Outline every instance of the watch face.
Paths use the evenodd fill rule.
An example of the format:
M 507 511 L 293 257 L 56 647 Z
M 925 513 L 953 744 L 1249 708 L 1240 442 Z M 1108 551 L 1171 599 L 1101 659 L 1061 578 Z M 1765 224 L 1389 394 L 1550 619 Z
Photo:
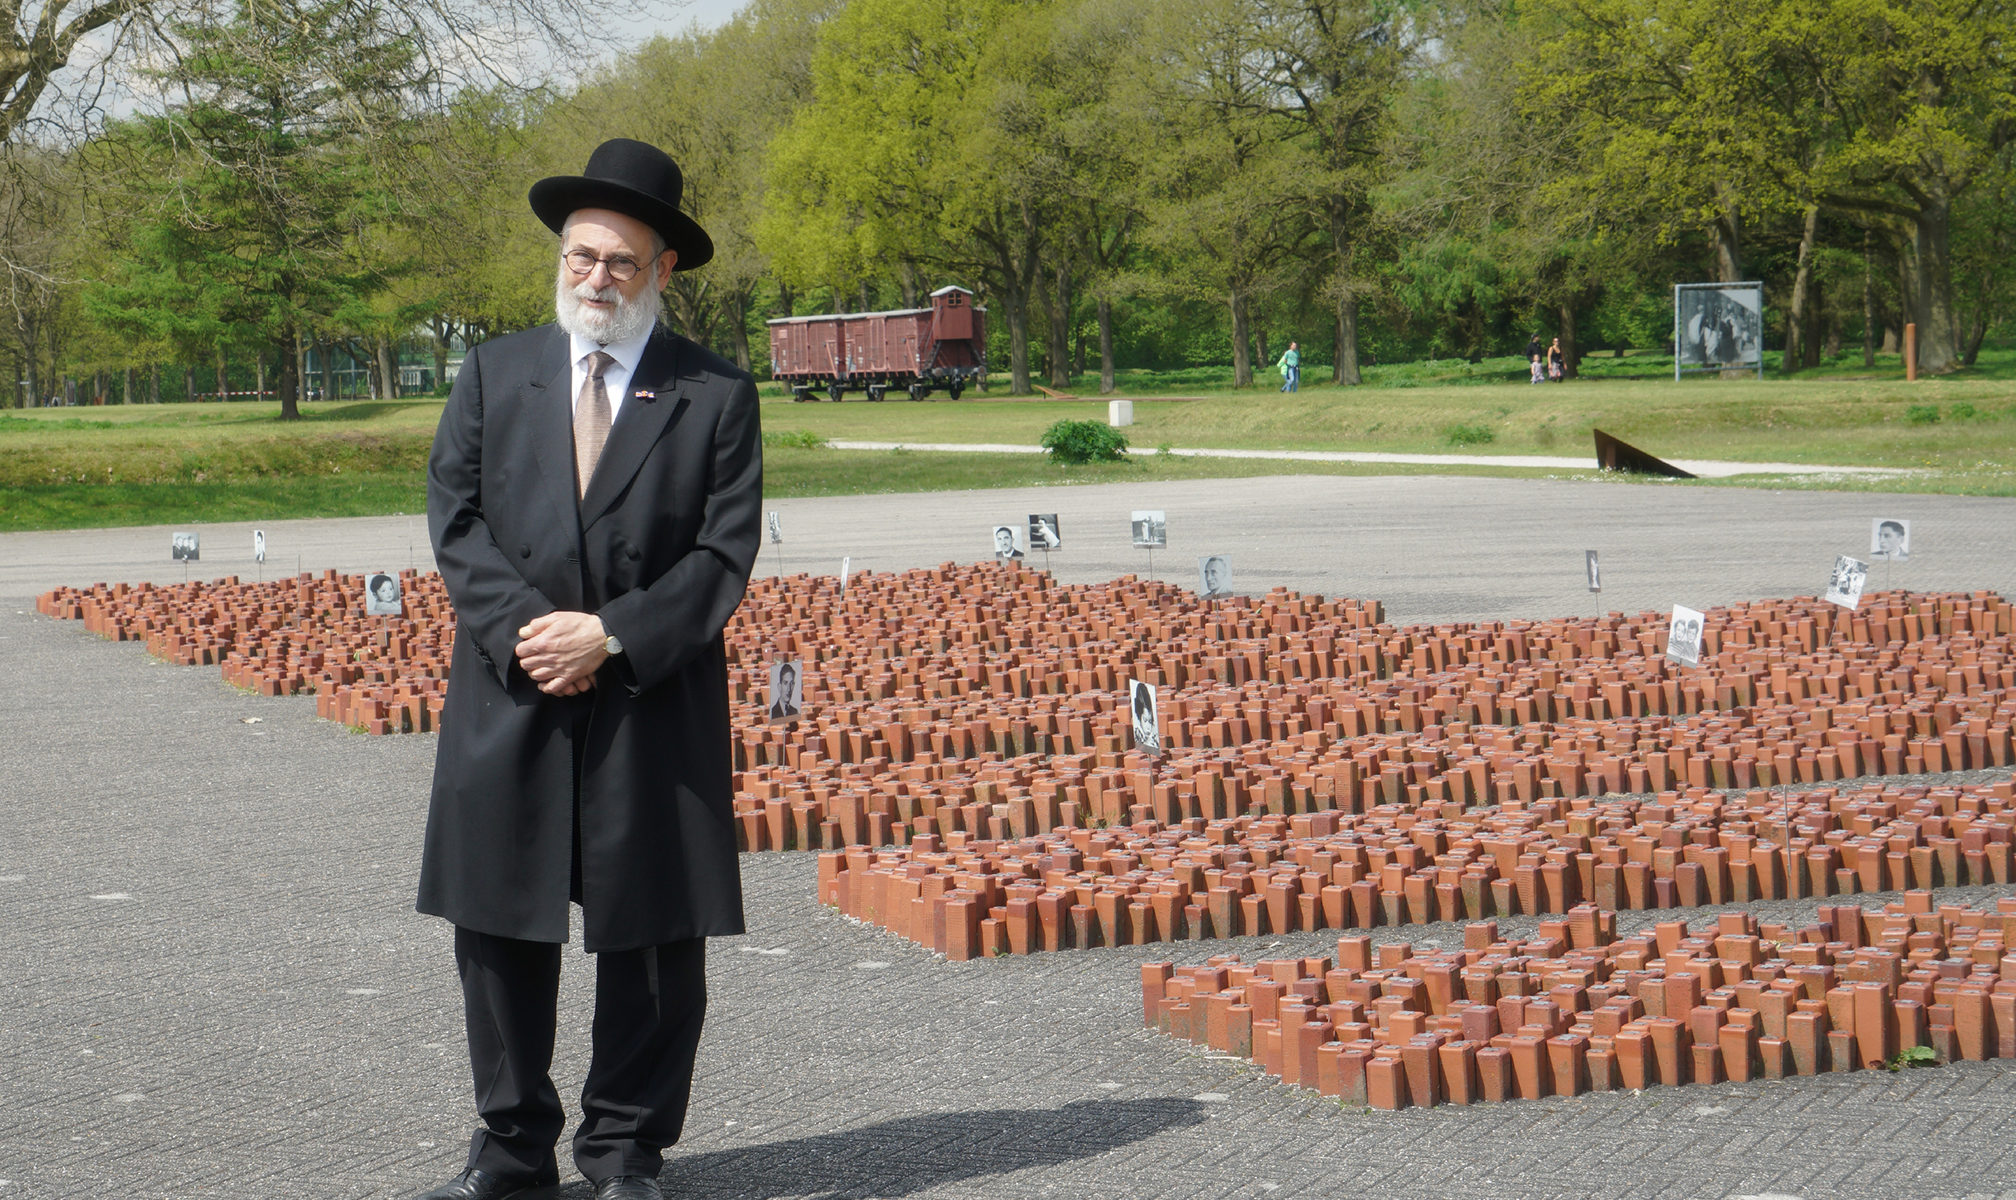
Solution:
M 623 653 L 623 648 L 621 643 L 616 636 L 612 635 L 605 638 L 605 651 L 611 655 L 617 655 Z

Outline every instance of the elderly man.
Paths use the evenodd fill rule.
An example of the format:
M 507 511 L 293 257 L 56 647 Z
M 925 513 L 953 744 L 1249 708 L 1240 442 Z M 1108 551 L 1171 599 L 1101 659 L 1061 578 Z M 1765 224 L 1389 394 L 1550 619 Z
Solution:
M 595 150 L 583 175 L 543 179 L 530 190 L 531 208 L 557 234 L 556 323 L 486 343 L 469 353 L 444 413 L 429 462 L 429 520 L 436 556 L 459 617 L 419 882 L 418 909 L 453 922 L 480 1126 L 462 1172 L 422 1200 L 493 1200 L 554 1195 L 563 1111 L 549 1068 L 555 1037 L 557 986 L 572 901 L 581 907 L 585 950 L 596 957 L 595 1015 L 573 1160 L 600 1200 L 657 1198 L 661 1151 L 681 1134 L 705 1004 L 704 939 L 744 931 L 731 801 L 724 625 L 742 598 L 759 540 L 761 465 L 756 393 L 747 373 L 657 326 L 661 292 L 673 271 L 699 267 L 713 254 L 709 236 L 678 208 L 682 178 L 669 156 L 643 143 L 616 139 Z

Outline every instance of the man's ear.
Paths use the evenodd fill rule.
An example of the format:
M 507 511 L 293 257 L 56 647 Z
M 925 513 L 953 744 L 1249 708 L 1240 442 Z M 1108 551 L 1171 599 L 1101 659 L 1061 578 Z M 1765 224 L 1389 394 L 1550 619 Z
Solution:
M 676 267 L 678 256 L 676 251 L 668 248 L 660 257 L 657 264 L 658 274 L 658 287 L 661 291 L 668 285 L 670 276 Z

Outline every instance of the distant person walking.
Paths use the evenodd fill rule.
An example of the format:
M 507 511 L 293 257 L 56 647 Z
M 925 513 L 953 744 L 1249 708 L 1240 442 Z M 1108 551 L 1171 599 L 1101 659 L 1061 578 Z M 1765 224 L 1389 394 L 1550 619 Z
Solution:
M 1291 341 L 1290 345 L 1281 357 L 1277 365 L 1284 379 L 1281 391 L 1285 393 L 1297 392 L 1299 388 L 1299 354 L 1298 343 Z
M 1562 382 L 1565 376 L 1565 352 L 1561 346 L 1559 337 L 1554 337 L 1547 353 L 1547 378 L 1553 382 Z
M 1525 353 L 1529 364 L 1530 380 L 1531 384 L 1539 384 L 1545 381 L 1544 349 L 1536 331 L 1531 336 Z

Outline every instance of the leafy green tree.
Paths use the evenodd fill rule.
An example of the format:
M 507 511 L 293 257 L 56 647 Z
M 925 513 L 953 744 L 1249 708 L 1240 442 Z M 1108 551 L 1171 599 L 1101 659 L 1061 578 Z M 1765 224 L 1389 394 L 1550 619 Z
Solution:
M 167 168 L 134 183 L 146 203 L 125 272 L 98 290 L 100 312 L 137 328 L 213 319 L 276 357 L 283 418 L 298 417 L 298 351 L 305 333 L 342 309 L 358 310 L 384 283 L 384 268 L 360 253 L 394 210 L 387 165 L 397 157 L 408 95 L 428 82 L 427 67 L 410 41 L 388 30 L 375 11 L 334 0 L 258 0 L 239 9 L 227 24 L 188 26 L 179 32 L 189 48 L 169 74 L 181 101 L 162 116 L 136 118 L 131 135 L 149 158 Z M 190 309 L 191 290 L 203 303 Z
M 1173 294 L 1222 299 L 1230 321 L 1235 386 L 1253 385 L 1252 310 L 1254 302 L 1299 277 L 1321 232 L 1295 198 L 1306 195 L 1309 163 L 1291 128 L 1275 116 L 1284 99 L 1262 36 L 1260 0 L 1184 0 L 1161 6 L 1142 46 L 1148 68 L 1140 103 L 1165 136 L 1138 148 L 1140 166 L 1150 190 L 1148 239 L 1169 257 L 1165 285 Z
M 1371 190 L 1388 174 L 1393 104 L 1416 53 L 1418 27 L 1404 7 L 1381 0 L 1268 0 L 1258 7 L 1258 26 L 1279 91 L 1276 112 L 1300 132 L 1310 159 L 1303 173 L 1304 196 L 1324 234 L 1328 276 L 1320 287 L 1333 306 L 1335 326 L 1334 382 L 1358 384 L 1358 305 L 1366 287 L 1359 261 L 1372 229 Z

